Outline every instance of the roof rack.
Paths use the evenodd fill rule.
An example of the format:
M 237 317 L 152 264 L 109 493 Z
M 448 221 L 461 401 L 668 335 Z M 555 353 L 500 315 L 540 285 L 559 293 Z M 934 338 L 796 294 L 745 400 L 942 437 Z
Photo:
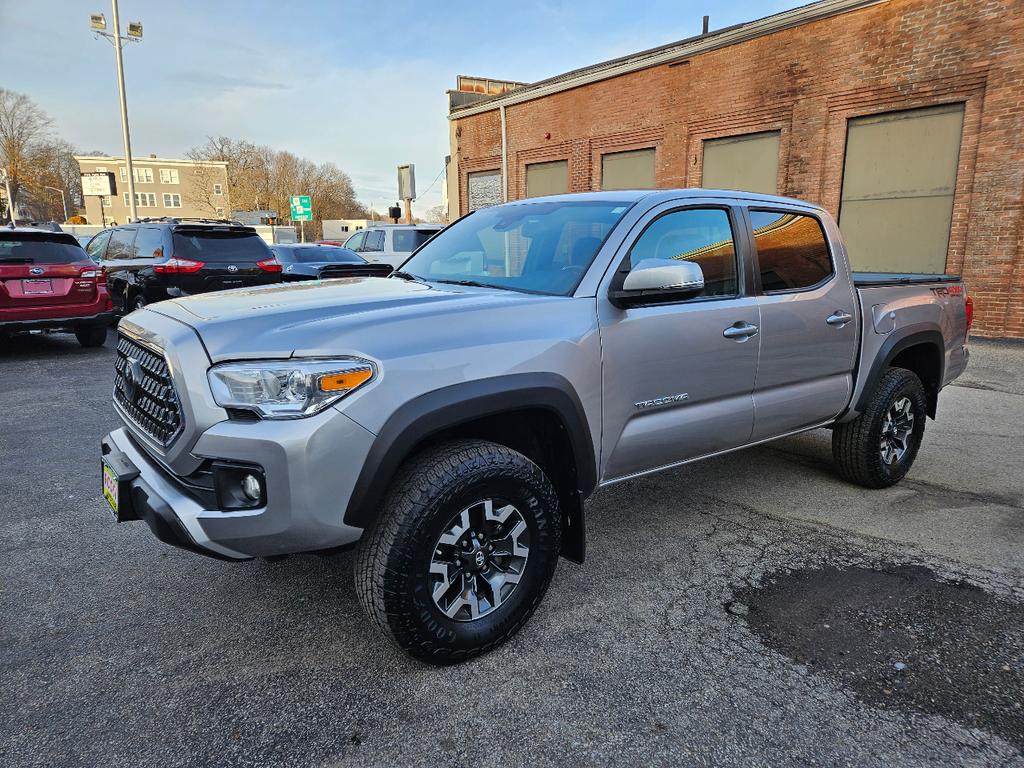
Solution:
M 216 219 L 200 217 L 179 217 L 164 216 L 160 217 L 145 217 L 136 219 L 136 223 L 158 222 L 162 222 L 174 224 L 185 223 L 222 224 L 237 226 L 246 226 L 237 220 L 225 219 Z

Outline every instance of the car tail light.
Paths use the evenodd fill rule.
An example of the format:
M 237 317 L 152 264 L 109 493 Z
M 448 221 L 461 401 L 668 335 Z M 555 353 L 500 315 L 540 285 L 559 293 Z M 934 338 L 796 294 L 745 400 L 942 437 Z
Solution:
M 263 271 L 274 273 L 280 273 L 282 269 L 281 263 L 274 257 L 273 257 L 257 262 L 257 264 Z
M 974 315 L 974 303 L 973 298 L 969 294 L 966 298 L 965 306 L 966 322 L 967 330 L 970 331 L 973 323 Z
M 160 264 L 156 264 L 153 268 L 155 272 L 162 274 L 194 273 L 200 270 L 204 266 L 203 262 L 180 258 L 169 258 L 166 262 Z
M 86 279 L 95 279 L 98 285 L 106 285 L 106 278 L 105 271 L 101 269 L 90 269 L 86 268 L 81 270 L 80 277 Z

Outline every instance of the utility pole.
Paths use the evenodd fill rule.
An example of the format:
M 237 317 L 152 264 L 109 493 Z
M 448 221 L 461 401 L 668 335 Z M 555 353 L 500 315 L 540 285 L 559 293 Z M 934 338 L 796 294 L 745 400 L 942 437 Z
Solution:
M 127 38 L 122 38 L 120 31 L 118 0 L 112 0 L 113 34 L 105 32 L 106 22 L 101 14 L 92 14 L 91 19 L 91 27 L 100 34 L 110 39 L 114 46 L 120 106 L 123 140 L 127 170 L 127 180 L 129 195 L 130 220 L 138 220 L 134 170 L 131 149 L 123 66 L 122 46 L 123 40 L 138 41 L 142 39 L 142 24 L 138 22 L 128 22 Z

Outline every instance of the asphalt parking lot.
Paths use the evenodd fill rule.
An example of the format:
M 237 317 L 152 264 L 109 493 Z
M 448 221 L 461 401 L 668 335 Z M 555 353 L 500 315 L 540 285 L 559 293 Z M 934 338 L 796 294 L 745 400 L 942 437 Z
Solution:
M 870 492 L 841 483 L 830 470 L 829 433 L 821 431 L 600 491 L 588 504 L 588 562 L 582 567 L 562 562 L 541 610 L 512 642 L 480 660 L 447 669 L 427 668 L 392 651 L 368 625 L 355 599 L 351 554 L 229 564 L 166 548 L 140 523 L 113 525 L 99 493 L 98 440 L 117 423 L 109 403 L 113 333 L 104 349 L 82 350 L 71 336 L 17 338 L 0 351 L 0 766 L 518 765 L 1024 765 L 1024 345 L 975 341 L 969 373 L 945 393 L 910 478 L 890 490 Z

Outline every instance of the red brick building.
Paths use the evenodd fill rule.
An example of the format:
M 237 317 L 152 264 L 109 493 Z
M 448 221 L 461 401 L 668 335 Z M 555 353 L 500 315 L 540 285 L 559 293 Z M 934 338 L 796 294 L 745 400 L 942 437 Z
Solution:
M 1024 0 L 824 0 L 811 5 L 526 85 L 516 84 L 499 95 L 452 93 L 450 116 L 452 153 L 448 181 L 452 217 L 485 204 L 553 192 L 642 187 L 716 186 L 777 193 L 817 201 L 839 218 L 856 269 L 962 272 L 976 301 L 975 332 L 984 336 L 1024 336 Z

